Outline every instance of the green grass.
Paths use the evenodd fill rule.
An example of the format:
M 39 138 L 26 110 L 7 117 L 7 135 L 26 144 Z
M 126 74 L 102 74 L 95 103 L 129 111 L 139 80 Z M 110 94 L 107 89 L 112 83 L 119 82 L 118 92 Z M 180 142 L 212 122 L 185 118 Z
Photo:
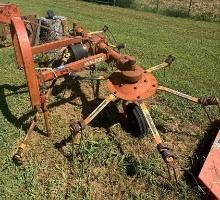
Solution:
M 134 8 L 140 10 L 149 12 L 153 12 L 164 15 L 175 17 L 192 18 L 192 19 L 210 21 L 220 21 L 220 8 L 219 4 L 217 0 L 214 0 L 210 2 L 209 0 L 199 1 L 192 1 L 192 2 L 189 13 L 189 5 L 190 1 L 186 0 L 185 1 L 181 0 L 182 1 L 176 0 L 158 0 L 160 1 L 154 0 L 155 1 L 147 0 L 136 0 L 132 6 Z M 157 2 L 159 2 L 158 6 L 158 10 L 157 7 Z
M 11 158 L 31 119 L 31 108 L 27 92 L 26 83 L 23 72 L 16 69 L 13 50 L 9 49 L 0 49 L 0 145 L 1 149 L 0 160 L 0 199 L 136 199 L 199 199 L 201 195 L 201 188 L 193 181 L 187 182 L 180 169 L 180 185 L 177 189 L 173 183 L 163 178 L 157 174 L 167 175 L 164 171 L 164 165 L 150 136 L 140 140 L 133 138 L 123 130 L 119 124 L 114 125 L 118 118 L 112 114 L 112 105 L 106 112 L 84 131 L 85 135 L 81 149 L 73 148 L 69 145 L 64 149 L 68 159 L 53 146 L 69 134 L 68 125 L 71 118 L 78 120 L 84 115 L 85 108 L 79 98 L 73 99 L 69 103 L 75 103 L 75 107 L 67 102 L 57 106 L 50 106 L 51 119 L 54 132 L 52 138 L 47 138 L 36 130 L 34 138 L 30 143 L 27 159 L 23 166 L 17 167 L 12 163 Z M 166 72 L 165 78 L 162 71 L 156 74 L 160 84 L 197 96 L 210 95 L 220 96 L 220 84 L 219 80 L 220 70 L 220 28 L 219 23 L 202 22 L 185 19 L 167 17 L 132 10 L 99 5 L 79 1 L 61 0 L 55 3 L 51 0 L 43 1 L 29 1 L 22 0 L 14 2 L 19 4 L 23 14 L 36 13 L 43 17 L 48 9 L 53 9 L 57 15 L 67 15 L 70 24 L 75 21 L 85 26 L 88 30 L 95 31 L 100 29 L 105 25 L 109 26 L 119 42 L 127 43 L 126 53 L 136 56 L 139 64 L 145 68 L 159 63 L 165 59 L 170 53 L 176 57 L 176 61 Z M 190 167 L 190 159 L 208 124 L 205 115 L 200 107 L 171 95 L 159 94 L 152 103 L 152 113 L 157 125 L 163 133 L 162 137 L 178 156 L 178 165 L 182 168 Z M 87 85 L 83 84 L 83 91 L 89 99 L 87 106 L 93 106 L 91 91 Z M 128 176 L 126 172 L 129 165 L 134 165 L 137 172 L 134 176 Z M 50 104 L 54 105 L 62 96 L 61 92 L 57 97 L 52 97 Z M 39 130 L 45 130 L 42 118 L 38 124 Z M 127 163 L 130 155 L 135 158 L 133 163 Z M 104 88 L 102 92 L 106 94 Z M 214 113 L 215 109 L 210 110 Z

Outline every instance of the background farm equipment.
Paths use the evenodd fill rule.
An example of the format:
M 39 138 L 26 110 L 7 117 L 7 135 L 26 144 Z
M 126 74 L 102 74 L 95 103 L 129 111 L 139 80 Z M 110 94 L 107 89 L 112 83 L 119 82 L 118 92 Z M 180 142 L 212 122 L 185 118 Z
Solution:
M 110 29 L 106 26 L 101 30 L 96 32 L 88 32 L 80 25 L 73 23 L 73 28 L 68 32 L 64 27 L 62 30 L 47 26 L 48 19 L 41 21 L 45 23 L 34 22 L 20 17 L 20 12 L 18 8 L 12 4 L 0 6 L 1 12 L 0 21 L 10 25 L 13 44 L 15 51 L 17 63 L 20 69 L 24 70 L 27 81 L 28 88 L 32 106 L 35 113 L 34 119 L 28 131 L 26 136 L 15 154 L 14 159 L 20 164 L 23 160 L 23 155 L 26 147 L 38 120 L 40 113 L 43 113 L 48 136 L 51 136 L 52 128 L 49 119 L 49 112 L 47 108 L 48 101 L 54 86 L 57 80 L 62 77 L 66 80 L 69 77 L 76 79 L 87 79 L 95 81 L 99 84 L 99 80 L 107 80 L 108 89 L 110 94 L 104 100 L 88 117 L 78 122 L 70 121 L 70 128 L 71 134 L 68 140 L 74 142 L 74 140 L 86 127 L 110 102 L 117 101 L 121 101 L 124 109 L 125 119 L 131 126 L 131 131 L 139 137 L 144 137 L 148 128 L 153 136 L 159 152 L 169 168 L 174 168 L 173 163 L 175 157 L 166 144 L 163 143 L 150 114 L 148 107 L 144 101 L 151 98 L 159 91 L 164 91 L 181 97 L 204 106 L 213 105 L 219 106 L 219 101 L 216 97 L 210 98 L 199 98 L 193 97 L 160 85 L 153 74 L 156 71 L 170 66 L 173 62 L 175 58 L 171 55 L 161 64 L 145 70 L 138 65 L 134 57 L 120 53 L 120 49 L 125 46 L 122 44 L 109 44 L 105 35 Z M 40 38 L 33 46 L 28 36 L 27 29 L 25 24 L 34 25 L 41 30 L 46 29 L 52 33 L 61 34 L 55 41 L 51 40 L 40 42 Z M 111 64 L 117 69 L 109 76 L 105 77 L 98 77 L 93 75 L 94 68 L 96 70 L 96 65 L 103 62 Z M 91 77 L 78 77 L 77 72 L 87 69 L 91 71 Z M 44 60 L 38 55 L 46 56 L 55 50 L 56 55 Z M 55 20 L 53 13 L 49 12 L 48 17 Z M 96 87 L 96 96 L 98 96 L 98 84 Z M 49 88 L 45 83 L 51 82 Z

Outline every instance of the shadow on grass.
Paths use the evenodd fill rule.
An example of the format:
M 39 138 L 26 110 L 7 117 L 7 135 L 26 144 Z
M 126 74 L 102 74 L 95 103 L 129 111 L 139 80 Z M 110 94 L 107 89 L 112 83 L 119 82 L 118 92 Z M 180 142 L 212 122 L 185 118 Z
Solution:
M 125 119 L 123 113 L 120 113 L 117 107 L 117 101 L 115 102 L 110 102 L 93 120 L 89 125 L 92 127 L 95 127 L 104 128 L 112 141 L 115 142 L 115 143 L 121 153 L 122 149 L 115 139 L 109 134 L 110 132 L 110 127 L 116 123 L 120 123 L 122 128 L 127 131 L 127 125 L 126 127 Z M 70 95 L 74 98 L 79 97 L 82 103 L 82 109 L 81 111 L 83 119 L 84 119 L 96 109 L 101 103 L 104 99 L 102 99 L 98 97 L 94 99 L 89 101 L 84 93 L 81 88 L 81 82 L 76 80 L 70 80 L 68 77 L 62 84 L 55 88 L 54 89 L 53 94 L 56 95 L 59 93 L 62 93 L 65 88 L 73 90 L 72 91 L 73 95 Z M 71 134 L 70 136 L 57 143 L 54 145 L 68 160 L 69 158 L 70 157 L 63 154 L 62 147 L 66 146 L 71 140 L 72 139 Z M 74 106 L 79 106 L 79 105 L 73 102 L 69 101 L 68 102 L 68 103 Z
M 9 97 L 11 97 L 16 98 L 16 94 L 17 95 L 25 93 L 29 93 L 28 92 L 27 90 L 19 91 L 24 88 L 27 89 L 27 85 L 25 84 L 18 86 L 6 84 L 2 84 L 4 85 L 0 85 L 0 109 L 4 117 L 9 123 L 13 124 L 16 128 L 20 129 L 20 127 L 23 131 L 27 131 L 28 127 L 29 129 L 30 124 L 25 122 L 29 119 L 29 118 L 34 116 L 35 113 L 34 110 L 31 110 L 24 114 L 19 118 L 16 117 L 11 111 L 6 98 Z M 61 105 L 74 99 L 76 97 L 69 97 L 71 98 L 61 99 L 60 101 L 52 103 L 53 104 L 48 105 L 48 108 L 52 108 Z M 36 131 L 41 134 L 45 136 L 48 135 L 42 130 L 40 130 L 37 126 L 33 129 Z M 5 90 L 8 90 L 12 92 L 8 94 L 5 94 Z
M 66 89 L 71 90 L 72 92 L 71 97 L 66 99 L 61 99 L 62 103 L 68 99 L 68 103 L 74 106 L 80 106 L 74 102 L 70 102 L 72 101 L 70 99 L 74 100 L 72 99 L 79 97 L 82 103 L 82 111 L 81 111 L 83 119 L 84 119 L 93 111 L 99 106 L 104 99 L 97 97 L 89 101 L 84 93 L 81 88 L 81 83 L 84 84 L 80 81 L 76 80 L 71 80 L 71 77 L 67 77 L 61 84 L 54 87 L 52 94 L 56 96 L 56 95 L 61 93 Z M 122 123 L 123 128 L 124 127 L 124 123 L 123 116 L 119 111 L 117 107 L 117 101 L 115 102 L 110 102 L 94 119 L 90 124 L 90 126 L 95 127 L 104 128 L 108 131 L 111 126 L 118 122 Z M 57 103 L 54 103 L 50 105 L 49 104 L 49 108 L 55 104 Z
M 0 49 L 11 47 L 11 44 L 0 44 Z
M 19 95 L 17 94 L 27 93 L 27 90 L 23 91 L 19 91 L 19 90 L 25 88 L 26 90 L 26 84 L 20 85 L 22 86 L 17 86 L 6 84 L 2 85 L 0 85 L 0 109 L 4 117 L 11 123 L 19 129 L 20 128 L 22 128 L 22 130 L 26 130 L 27 128 L 27 124 L 22 123 L 30 118 L 29 117 L 33 115 L 34 113 L 35 112 L 31 111 L 23 115 L 22 117 L 18 118 L 15 116 L 14 116 L 9 107 L 7 102 L 6 97 L 10 96 Z M 5 96 L 5 89 L 6 89 L 13 92 Z
M 186 180 L 187 184 L 192 186 L 192 190 L 194 187 L 195 191 L 197 187 L 198 189 L 198 184 L 196 180 L 202 168 L 205 161 L 206 156 L 207 157 L 210 150 L 217 134 L 220 128 L 220 120 L 215 120 L 210 124 L 205 132 L 205 134 L 204 136 L 200 141 L 195 151 L 194 152 L 191 162 L 191 168 L 185 172 L 184 176 Z M 200 195 L 202 199 L 207 199 L 207 195 L 203 193 L 205 192 L 203 191 L 202 190 Z
M 82 115 L 84 119 L 104 100 L 100 98 L 96 98 L 90 101 L 88 100 L 86 96 L 83 92 L 81 88 L 81 83 L 76 80 L 71 80 L 67 78 L 59 85 L 55 85 L 51 94 L 55 96 L 63 92 L 66 88 L 72 90 L 72 95 L 67 98 L 61 97 L 59 100 L 48 105 L 48 109 L 59 106 L 63 104 L 68 103 L 74 106 L 80 106 L 72 101 L 76 98 L 79 97 L 82 103 Z M 20 94 L 27 93 L 27 85 L 25 84 L 17 86 L 6 84 L 0 86 L 0 109 L 5 119 L 19 129 L 22 128 L 23 131 L 26 131 L 29 127 L 30 123 L 27 123 L 27 120 L 34 115 L 34 111 L 31 110 L 23 115 L 19 118 L 16 117 L 10 109 L 7 101 L 7 97 L 15 98 L 15 96 Z M 122 128 L 127 132 L 128 130 L 125 119 L 123 113 L 120 113 L 117 107 L 117 102 L 111 102 L 99 114 L 90 124 L 90 126 L 95 127 L 104 128 L 106 131 L 111 141 L 116 144 L 117 148 L 118 148 L 119 152 L 123 153 L 120 143 L 110 134 L 110 127 L 116 123 L 120 123 Z M 69 137 L 62 140 L 61 142 L 54 144 L 55 148 L 59 150 L 69 142 L 72 140 L 71 134 Z M 47 135 L 44 131 L 40 129 L 36 126 L 34 130 L 42 135 Z M 12 91 L 8 94 L 5 94 L 5 90 Z M 72 158 L 64 156 L 69 160 Z

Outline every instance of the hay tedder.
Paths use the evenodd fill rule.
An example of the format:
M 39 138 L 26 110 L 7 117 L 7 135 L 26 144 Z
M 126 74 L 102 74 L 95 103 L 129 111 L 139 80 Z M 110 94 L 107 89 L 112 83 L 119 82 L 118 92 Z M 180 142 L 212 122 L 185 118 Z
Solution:
M 40 114 L 43 113 L 48 137 L 51 136 L 52 129 L 49 118 L 49 112 L 47 108 L 48 101 L 54 86 L 59 78 L 66 78 L 70 76 L 76 78 L 80 78 L 76 73 L 82 70 L 94 70 L 96 64 L 104 62 L 115 66 L 117 70 L 108 76 L 95 76 L 87 77 L 87 79 L 100 81 L 105 79 L 109 90 L 109 94 L 97 108 L 86 118 L 78 122 L 70 121 L 70 141 L 74 139 L 109 103 L 117 100 L 121 100 L 124 110 L 125 118 L 131 126 L 131 132 L 140 137 L 144 136 L 149 128 L 155 141 L 157 148 L 163 159 L 167 163 L 168 169 L 174 169 L 173 163 L 175 156 L 165 143 L 164 144 L 153 121 L 145 101 L 160 92 L 167 92 L 186 99 L 195 103 L 200 104 L 204 107 L 210 105 L 219 105 L 219 100 L 216 98 L 198 98 L 190 96 L 166 87 L 159 85 L 153 73 L 158 70 L 163 69 L 170 66 L 175 58 L 170 54 L 163 63 L 145 70 L 138 65 L 134 57 L 121 54 L 119 50 L 126 46 L 122 44 L 109 44 L 106 38 L 106 33 L 110 30 L 106 25 L 101 31 L 93 32 L 88 32 L 80 25 L 73 23 L 73 27 L 68 31 L 66 19 L 61 17 L 56 17 L 52 11 L 48 11 L 48 15 L 46 19 L 27 18 L 21 17 L 19 9 L 15 4 L 0 4 L 0 23 L 7 24 L 10 28 L 10 32 L 17 62 L 18 68 L 24 71 L 27 83 L 31 104 L 35 114 L 32 122 L 23 141 L 19 146 L 13 158 L 18 162 L 22 162 L 27 143 L 30 139 L 34 128 L 38 120 Z M 49 52 L 53 54 L 53 62 L 48 62 L 42 61 L 40 66 L 37 66 L 37 55 L 47 54 Z M 50 32 L 49 36 L 54 35 L 55 40 L 42 40 L 43 36 L 42 29 Z M 46 23 L 51 20 L 59 21 L 60 25 L 48 26 Z M 45 89 L 45 82 L 51 82 L 50 86 Z

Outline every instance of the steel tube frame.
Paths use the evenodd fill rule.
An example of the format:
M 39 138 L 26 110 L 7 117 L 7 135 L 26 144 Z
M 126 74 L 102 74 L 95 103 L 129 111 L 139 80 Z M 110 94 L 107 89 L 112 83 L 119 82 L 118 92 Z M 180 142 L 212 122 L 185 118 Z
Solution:
M 71 72 L 77 72 L 86 68 L 93 64 L 98 64 L 98 63 L 106 61 L 107 57 L 106 54 L 102 53 L 86 58 L 85 58 L 81 60 L 77 61 L 64 65 L 61 66 L 55 69 L 52 70 L 54 71 L 49 70 L 43 71 L 41 74 L 42 78 L 44 82 L 51 80 L 52 80 L 55 78 L 61 77 L 66 75 L 70 73 Z
M 80 37 L 71 37 L 69 38 L 64 38 L 60 40 L 51 42 L 49 43 L 47 43 L 35 46 L 32 47 L 32 53 L 33 55 L 38 54 L 42 52 L 45 52 L 50 50 L 59 48 L 68 46 L 68 45 L 80 43 L 82 42 L 82 38 Z

